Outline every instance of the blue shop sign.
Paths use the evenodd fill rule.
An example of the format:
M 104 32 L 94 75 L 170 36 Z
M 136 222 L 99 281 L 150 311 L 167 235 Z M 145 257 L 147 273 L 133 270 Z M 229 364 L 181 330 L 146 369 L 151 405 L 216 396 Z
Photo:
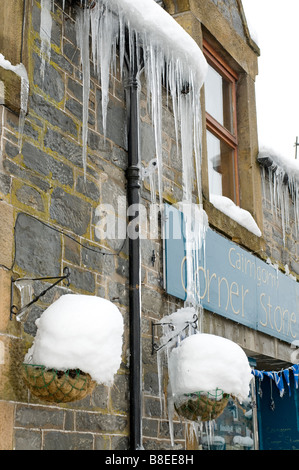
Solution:
M 289 343 L 299 339 L 299 283 L 264 261 L 209 228 L 206 235 L 205 257 L 201 253 L 201 259 L 196 268 L 196 275 L 199 281 L 199 292 L 197 292 L 197 301 L 206 309 L 253 329 L 278 338 Z M 166 217 L 165 244 L 166 287 L 167 293 L 181 299 L 186 300 L 186 255 L 182 213 L 173 207 L 166 205 L 165 212 Z

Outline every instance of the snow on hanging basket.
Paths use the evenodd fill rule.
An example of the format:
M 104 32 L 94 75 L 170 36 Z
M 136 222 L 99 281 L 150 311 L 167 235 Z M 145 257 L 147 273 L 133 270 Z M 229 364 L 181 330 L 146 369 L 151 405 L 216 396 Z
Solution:
M 77 369 L 62 371 L 54 369 L 48 369 L 43 366 L 23 363 L 23 378 L 31 393 L 38 398 L 48 402 L 63 403 L 76 401 L 82 399 L 92 392 L 96 384 L 89 374 L 87 374 Z
M 247 399 L 249 392 L 249 385 L 252 378 L 251 370 L 246 354 L 236 343 L 224 338 L 208 334 L 200 333 L 189 336 L 171 351 L 168 364 L 171 394 L 170 401 L 180 416 L 193 421 L 206 421 L 219 417 L 227 404 L 229 396 L 232 395 L 241 400 Z
M 219 390 L 216 390 L 216 394 L 199 392 L 195 393 L 187 394 L 182 397 L 179 402 L 175 404 L 175 409 L 179 416 L 191 421 L 208 421 L 213 420 L 219 417 L 222 413 L 227 405 L 228 401 L 230 395 L 223 392 Z
M 24 379 L 32 394 L 47 401 L 58 402 L 65 402 L 79 400 L 91 392 L 96 384 L 112 385 L 116 374 L 121 364 L 122 352 L 123 319 L 120 311 L 113 303 L 100 297 L 88 295 L 66 294 L 61 297 L 46 309 L 36 322 L 37 328 L 37 333 L 32 346 L 27 352 L 24 361 Z

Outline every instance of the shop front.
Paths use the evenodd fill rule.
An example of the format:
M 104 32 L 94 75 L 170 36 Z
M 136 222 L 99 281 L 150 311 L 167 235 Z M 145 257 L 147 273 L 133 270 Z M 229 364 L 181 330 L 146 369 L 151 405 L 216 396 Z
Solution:
M 195 278 L 198 305 L 202 306 L 205 314 L 218 316 L 228 326 L 215 334 L 223 335 L 226 330 L 227 337 L 243 346 L 256 378 L 252 381 L 251 392 L 247 402 L 240 403 L 231 398 L 223 414 L 213 423 L 214 429 L 205 429 L 200 444 L 202 448 L 233 449 L 255 449 L 298 448 L 298 367 L 292 361 L 299 336 L 299 286 L 294 278 L 283 273 L 275 266 L 208 227 L 201 255 L 193 257 L 193 268 L 196 272 Z M 166 211 L 165 261 L 166 271 L 166 289 L 169 294 L 184 300 L 186 296 L 187 259 L 185 245 L 183 213 L 168 205 Z M 267 341 L 282 344 L 285 351 L 284 355 L 278 354 L 278 347 L 267 350 Z M 248 341 L 249 335 L 254 335 L 255 341 Z M 239 330 L 245 333 L 243 342 Z

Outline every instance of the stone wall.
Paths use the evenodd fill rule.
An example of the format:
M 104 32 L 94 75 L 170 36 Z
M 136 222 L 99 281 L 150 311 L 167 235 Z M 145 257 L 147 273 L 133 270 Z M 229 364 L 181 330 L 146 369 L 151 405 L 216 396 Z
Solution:
M 30 97 L 21 150 L 18 146 L 18 116 L 2 105 L 1 136 L 2 154 L 0 178 L 1 250 L 1 324 L 0 337 L 4 352 L 0 365 L 1 381 L 0 392 L 1 416 L 7 416 L 6 425 L 0 432 L 7 437 L 1 442 L 2 449 L 71 449 L 129 449 L 129 413 L 128 274 L 128 247 L 125 239 L 99 240 L 95 230 L 97 220 L 96 209 L 99 204 L 110 204 L 121 213 L 120 205 L 126 196 L 126 183 L 125 170 L 127 166 L 126 129 L 126 111 L 124 87 L 118 76 L 111 76 L 106 141 L 102 134 L 100 85 L 92 76 L 89 115 L 88 152 L 86 176 L 82 164 L 82 79 L 75 30 L 76 8 L 67 7 L 66 14 L 62 14 L 62 1 L 56 1 L 52 17 L 51 60 L 45 62 L 45 79 L 40 78 L 40 1 L 34 0 L 28 12 L 28 71 L 30 82 Z M 92 395 L 72 404 L 50 406 L 30 395 L 21 378 L 21 366 L 24 354 L 36 333 L 35 321 L 47 307 L 60 296 L 68 292 L 102 296 L 117 304 L 123 315 L 125 324 L 122 363 L 112 387 L 98 385 Z M 162 248 L 158 240 L 144 239 L 142 243 L 142 323 L 144 420 L 143 425 L 144 448 L 170 448 L 170 442 L 167 418 L 161 415 L 156 356 L 151 353 L 151 323 L 176 308 L 175 299 L 170 299 L 161 288 L 162 272 Z M 51 290 L 30 308 L 25 321 L 10 320 L 10 278 L 56 276 L 62 275 L 64 267 L 71 269 L 70 286 L 63 283 Z M 164 150 L 169 162 L 165 169 L 165 194 L 172 201 L 181 199 L 180 163 L 173 159 L 175 143 L 173 120 L 171 111 L 166 105 L 164 111 L 168 123 L 164 130 Z M 146 96 L 142 94 L 141 105 L 141 145 L 144 150 L 144 166 L 154 155 L 153 131 L 146 107 Z M 178 448 L 186 448 L 185 425 L 176 422 L 176 436 Z M 33 281 L 34 295 L 38 294 L 51 284 L 44 281 Z M 20 308 L 20 295 L 15 282 L 12 302 Z M 150 202 L 149 187 L 142 188 L 144 205 Z M 154 252 L 155 262 L 151 261 Z
M 21 364 L 28 341 L 36 332 L 35 321 L 47 306 L 60 296 L 68 292 L 102 296 L 117 304 L 127 325 L 128 289 L 128 263 L 127 248 L 122 239 L 109 244 L 99 243 L 94 231 L 97 220 L 95 210 L 101 202 L 116 200 L 117 195 L 125 197 L 126 191 L 125 184 L 126 150 L 124 129 L 114 122 L 125 123 L 125 106 L 123 86 L 117 78 L 112 76 L 107 140 L 104 141 L 101 131 L 101 123 L 97 109 L 99 105 L 99 84 L 92 78 L 90 108 L 87 174 L 85 178 L 82 165 L 82 82 L 73 15 L 76 10 L 70 9 L 64 17 L 61 8 L 62 2 L 56 2 L 53 17 L 50 62 L 46 61 L 44 82 L 41 78 L 40 40 L 39 36 L 41 8 L 39 1 L 33 1 L 28 13 L 28 71 L 30 82 L 30 97 L 21 150 L 18 146 L 18 117 L 6 107 L 1 106 L 1 144 L 2 152 L 0 177 L 1 247 L 1 327 L 0 334 L 2 354 L 0 364 L 1 382 L 0 391 L 1 417 L 7 416 L 5 429 L 1 429 L 1 449 L 123 449 L 128 448 L 129 431 L 128 418 L 128 330 L 124 336 L 123 361 L 112 388 L 98 385 L 92 395 L 71 405 L 50 406 L 30 396 L 21 379 Z M 10 321 L 10 278 L 60 276 L 67 265 L 71 269 L 70 287 L 62 283 L 50 291 L 29 309 L 27 320 L 19 324 L 14 318 Z M 49 282 L 33 282 L 35 296 L 49 286 Z M 19 290 L 14 286 L 13 301 L 20 308 Z

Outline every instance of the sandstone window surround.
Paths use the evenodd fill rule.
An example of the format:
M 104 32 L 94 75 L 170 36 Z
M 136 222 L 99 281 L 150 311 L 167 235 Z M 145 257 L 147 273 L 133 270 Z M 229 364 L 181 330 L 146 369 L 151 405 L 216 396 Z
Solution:
M 221 42 L 202 25 L 203 41 L 203 50 L 206 54 L 206 59 L 209 51 L 209 64 L 215 66 L 215 59 L 217 64 L 216 72 L 221 72 L 220 77 L 226 79 L 226 87 L 231 89 L 227 94 L 231 104 L 231 113 L 223 117 L 223 127 L 219 126 L 216 119 L 212 119 L 205 111 L 203 115 L 203 190 L 204 206 L 209 218 L 210 225 L 224 233 L 229 237 L 254 252 L 261 252 L 264 248 L 264 240 L 246 229 L 212 204 L 213 188 L 210 188 L 208 151 L 212 141 L 214 148 L 220 147 L 219 137 L 222 137 L 223 146 L 230 150 L 230 165 L 226 169 L 234 177 L 226 180 L 234 183 L 230 186 L 226 184 L 221 187 L 222 195 L 227 197 L 242 209 L 249 212 L 260 229 L 263 227 L 263 216 L 261 208 L 261 182 L 259 169 L 255 159 L 258 152 L 257 123 L 255 97 L 255 78 L 257 74 L 256 62 L 258 54 L 240 38 L 237 38 L 233 48 L 228 40 L 223 37 Z M 206 99 L 204 95 L 202 106 L 206 110 Z M 218 173 L 222 180 L 224 179 L 222 174 Z M 233 99 L 230 93 L 235 95 Z
M 1 0 L 0 5 L 1 29 L 0 30 L 0 53 L 14 66 L 23 63 L 27 69 L 27 60 L 26 45 L 23 40 L 25 36 L 25 29 L 27 24 L 24 20 L 27 8 L 27 3 L 23 0 Z M 0 81 L 4 90 L 1 97 L 1 103 L 18 115 L 21 108 L 21 77 L 10 70 L 6 70 L 0 66 Z

